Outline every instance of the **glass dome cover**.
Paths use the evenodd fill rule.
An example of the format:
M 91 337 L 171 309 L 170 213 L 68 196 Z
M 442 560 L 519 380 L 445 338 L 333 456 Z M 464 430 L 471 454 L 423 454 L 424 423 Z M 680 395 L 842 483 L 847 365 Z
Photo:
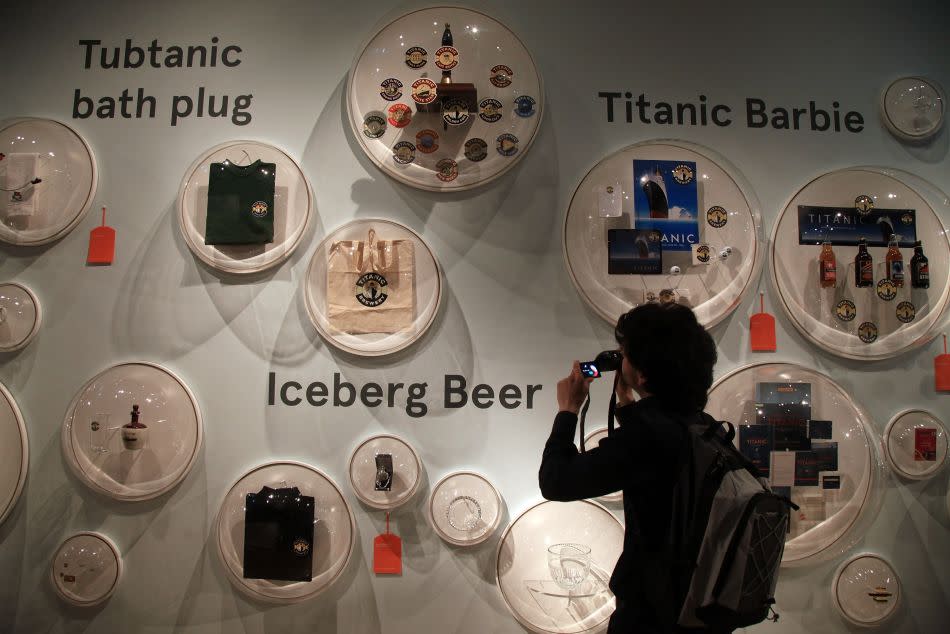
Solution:
M 870 627 L 877 626 L 888 620 L 897 610 L 901 601 L 901 582 L 891 565 L 879 555 L 866 553 L 854 556 L 842 564 L 836 572 L 832 586 L 832 601 L 840 615 L 851 624 L 861 627 Z
M 916 480 L 927 479 L 937 474 L 946 461 L 948 453 L 948 435 L 945 425 L 931 413 L 917 409 L 910 409 L 899 414 L 892 419 L 885 430 L 884 439 L 885 455 L 891 468 L 901 477 Z
M 393 435 L 383 434 L 368 438 L 360 443 L 351 456 L 349 467 L 349 476 L 350 482 L 358 498 L 370 507 L 383 510 L 391 510 L 408 502 L 418 490 L 422 479 L 422 465 L 417 453 L 407 442 Z M 376 457 L 382 454 L 390 456 L 392 463 L 392 474 L 386 490 L 378 490 L 377 485 L 377 466 Z
M 29 288 L 21 284 L 13 282 L 0 283 L 0 352 L 12 352 L 26 347 L 38 333 L 41 324 L 42 316 L 39 300 Z
M 27 476 L 29 461 L 29 447 L 27 431 L 22 415 L 13 397 L 4 385 L 0 384 L 0 525 L 9 516 L 23 491 Z
M 471 546 L 485 542 L 498 527 L 503 512 L 501 496 L 493 484 L 480 474 L 469 471 L 460 471 L 446 475 L 433 487 L 429 502 L 429 519 L 436 532 L 444 541 L 457 546 Z
M 88 607 L 97 605 L 107 600 L 115 591 L 121 579 L 123 571 L 123 564 L 120 552 L 113 542 L 102 534 L 91 532 L 83 532 L 74 535 L 65 540 L 52 558 L 50 570 L 50 579 L 55 590 L 62 599 L 73 605 L 80 607 Z

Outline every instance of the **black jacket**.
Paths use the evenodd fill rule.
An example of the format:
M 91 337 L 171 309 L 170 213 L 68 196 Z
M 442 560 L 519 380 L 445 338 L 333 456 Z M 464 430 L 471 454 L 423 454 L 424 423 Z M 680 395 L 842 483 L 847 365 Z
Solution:
M 649 397 L 616 409 L 616 417 L 620 425 L 596 447 L 580 453 L 574 443 L 577 415 L 562 411 L 556 416 L 551 434 L 545 446 L 539 477 L 541 493 L 547 500 L 570 501 L 595 497 L 622 490 L 626 526 L 623 551 L 612 574 L 609 585 L 619 603 L 615 621 L 624 612 L 624 621 L 636 625 L 636 631 L 651 632 L 675 631 L 676 612 L 674 587 L 673 556 L 666 543 L 671 521 L 673 489 L 677 479 L 677 467 L 682 465 L 687 452 L 685 424 L 693 421 L 698 413 L 686 415 L 669 410 L 656 397 Z

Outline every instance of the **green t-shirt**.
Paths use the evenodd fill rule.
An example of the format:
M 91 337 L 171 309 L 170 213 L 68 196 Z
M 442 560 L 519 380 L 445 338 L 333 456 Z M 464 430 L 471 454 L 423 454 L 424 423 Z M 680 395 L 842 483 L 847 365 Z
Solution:
M 243 167 L 230 162 L 210 164 L 205 244 L 261 244 L 273 242 L 274 226 L 274 197 L 276 164 L 258 161 Z

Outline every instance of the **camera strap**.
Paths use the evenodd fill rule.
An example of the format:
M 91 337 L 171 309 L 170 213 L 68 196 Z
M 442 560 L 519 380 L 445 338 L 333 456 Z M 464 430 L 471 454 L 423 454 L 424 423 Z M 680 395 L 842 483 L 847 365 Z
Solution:
M 608 408 L 608 436 L 612 434 L 614 429 L 616 402 L 616 389 L 619 382 L 619 374 L 614 374 L 615 378 Z M 586 417 L 590 404 L 590 397 L 589 393 L 582 407 L 579 416 L 580 438 L 580 452 L 584 454 L 586 450 L 585 443 L 585 429 Z

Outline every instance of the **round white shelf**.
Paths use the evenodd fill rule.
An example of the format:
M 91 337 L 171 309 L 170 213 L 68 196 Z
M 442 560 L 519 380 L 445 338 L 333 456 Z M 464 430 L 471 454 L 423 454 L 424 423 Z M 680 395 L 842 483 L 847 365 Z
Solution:
M 715 325 L 731 313 L 758 279 L 763 253 L 758 203 L 745 178 L 714 151 L 685 141 L 658 140 L 632 145 L 605 158 L 589 171 L 575 191 L 565 219 L 563 241 L 565 260 L 575 286 L 587 303 L 610 324 L 634 306 L 661 299 L 661 291 L 673 290 L 675 300 L 691 306 L 704 327 Z M 629 230 L 658 229 L 663 235 L 661 272 L 648 274 L 620 273 L 615 271 L 642 270 L 621 238 L 635 239 Z M 662 181 L 665 218 L 652 218 L 648 191 Z M 613 270 L 608 242 L 612 235 L 615 242 Z
M 834 558 L 847 550 L 862 537 L 880 508 L 887 471 L 882 454 L 881 442 L 868 413 L 828 376 L 798 365 L 778 363 L 763 363 L 742 367 L 719 379 L 711 388 L 706 411 L 719 420 L 731 421 L 737 428 L 736 444 L 741 446 L 745 425 L 754 428 L 771 424 L 762 420 L 769 414 L 757 406 L 766 398 L 761 392 L 781 393 L 765 384 L 787 387 L 810 408 L 807 426 L 808 442 L 813 450 L 824 451 L 823 455 L 809 454 L 801 457 L 802 464 L 812 464 L 819 459 L 824 463 L 799 473 L 794 466 L 796 484 L 790 487 L 791 499 L 800 506 L 800 511 L 791 513 L 791 525 L 783 556 L 783 565 L 806 565 Z M 773 487 L 781 484 L 773 466 L 776 452 L 766 452 Z M 837 469 L 822 469 L 821 466 L 835 466 L 826 462 L 829 450 L 834 452 Z M 773 447 L 779 446 L 770 434 L 766 434 Z M 800 411 L 789 416 L 806 416 Z M 810 397 L 803 397 L 806 387 Z
M 13 397 L 4 385 L 0 384 L 0 459 L 0 510 L 0 525 L 6 519 L 19 499 L 27 478 L 29 459 L 29 445 L 26 427 L 20 411 Z
M 834 605 L 845 620 L 854 625 L 861 627 L 872 627 L 880 625 L 889 619 L 898 609 L 901 599 L 901 584 L 897 575 L 889 563 L 876 554 L 865 553 L 854 556 L 842 564 L 836 572 L 832 586 L 832 599 Z
M 80 532 L 66 539 L 56 552 L 51 563 L 50 578 L 56 593 L 65 601 L 77 607 L 90 607 L 103 603 L 114 593 L 122 577 L 123 565 L 121 554 L 115 544 L 104 535 L 93 532 Z
M 42 318 L 41 306 L 37 298 L 28 287 L 14 282 L 0 283 L 0 352 L 10 352 L 22 349 L 29 344 L 39 331 Z
M 528 509 L 510 524 L 500 541 L 496 559 L 496 582 L 508 607 L 517 620 L 531 631 L 540 634 L 576 634 L 598 631 L 605 626 L 615 607 L 614 597 L 608 587 L 610 576 L 623 549 L 624 527 L 616 517 L 601 505 L 590 501 L 565 502 L 542 502 Z M 565 566 L 552 559 L 547 549 L 553 546 L 577 544 L 582 551 L 589 549 L 589 555 L 572 559 L 566 564 L 579 570 L 567 581 L 558 571 Z
M 366 155 L 387 175 L 410 186 L 429 191 L 462 191 L 490 182 L 511 169 L 531 147 L 543 116 L 544 98 L 540 74 L 530 54 L 515 34 L 491 17 L 470 9 L 442 6 L 412 11 L 385 26 L 366 43 L 348 74 L 346 103 L 351 129 Z M 452 46 L 441 46 L 447 22 L 451 30 Z M 450 73 L 451 90 L 442 81 L 444 72 Z
M 362 502 L 373 508 L 383 510 L 391 510 L 408 502 L 418 490 L 422 479 L 422 465 L 417 453 L 407 442 L 395 436 L 384 434 L 365 439 L 356 449 L 351 457 L 349 465 L 349 479 L 355 493 Z M 387 454 L 391 456 L 393 469 L 389 490 L 376 490 L 377 474 L 376 455 Z
M 599 442 L 608 436 L 608 428 L 602 428 L 589 432 L 585 437 L 585 447 L 588 451 L 593 448 L 598 446 Z M 623 491 L 617 491 L 617 492 L 598 497 L 593 499 L 602 503 L 614 504 L 623 501 Z
M 67 125 L 47 119 L 22 118 L 14 120 L 0 130 L 0 188 L 11 191 L 0 191 L 0 241 L 15 245 L 34 246 L 45 244 L 63 237 L 79 224 L 91 206 L 96 193 L 98 173 L 96 161 L 91 148 L 79 134 Z M 42 181 L 31 186 L 26 184 L 37 178 Z
M 774 226 L 770 253 L 772 282 L 786 313 L 802 335 L 825 351 L 848 358 L 873 360 L 892 357 L 929 342 L 937 333 L 950 298 L 950 242 L 940 217 L 950 217 L 950 198 L 916 176 L 889 168 L 857 167 L 824 174 L 804 186 L 785 207 Z M 900 235 L 904 269 L 903 287 L 890 286 L 886 279 L 886 233 Z M 920 240 L 929 263 L 929 288 L 913 288 L 910 270 L 914 234 Z M 857 238 L 868 237 L 868 250 L 873 260 L 873 282 L 870 287 L 856 288 L 855 259 L 858 252 Z M 820 287 L 819 274 L 820 241 L 830 239 L 837 263 L 836 280 L 833 286 Z
M 501 496 L 495 487 L 483 476 L 477 473 L 468 471 L 459 471 L 444 476 L 433 488 L 429 501 L 429 519 L 436 532 L 444 541 L 457 546 L 471 546 L 485 542 L 498 527 L 503 512 Z
M 891 468 L 902 477 L 914 480 L 923 480 L 934 476 L 946 461 L 948 453 L 948 435 L 945 425 L 931 413 L 916 408 L 902 412 L 889 422 L 884 434 L 884 443 L 885 455 Z
M 290 604 L 309 600 L 321 593 L 340 577 L 351 557 L 356 535 L 356 524 L 350 508 L 337 485 L 326 475 L 314 467 L 294 461 L 275 461 L 258 466 L 246 473 L 232 486 L 223 499 L 217 516 L 214 530 L 219 554 L 231 583 L 245 595 L 260 601 L 281 604 Z M 286 581 L 244 578 L 244 546 L 245 502 L 247 494 L 259 492 L 265 485 L 274 489 L 297 487 L 303 496 L 314 497 L 314 525 L 312 551 L 312 581 Z
M 881 113 L 883 121 L 892 134 L 904 141 L 915 143 L 924 143 L 938 134 L 943 125 L 946 113 L 946 97 L 940 86 L 931 80 L 915 77 L 906 77 L 893 81 L 881 94 Z
M 84 385 L 73 399 L 67 411 L 62 430 L 62 448 L 66 462 L 81 481 L 95 491 L 119 501 L 138 501 L 152 499 L 174 488 L 186 477 L 198 458 L 203 436 L 202 418 L 196 399 L 188 387 L 170 371 L 158 365 L 145 362 L 118 364 L 102 372 Z M 146 428 L 132 431 L 128 426 L 134 405 L 139 407 L 139 421 Z
M 441 270 L 433 253 L 420 236 L 409 228 L 395 222 L 381 219 L 358 219 L 339 227 L 324 239 L 314 252 L 305 281 L 306 306 L 313 325 L 327 342 L 344 351 L 361 356 L 381 356 L 404 349 L 420 338 L 433 323 L 442 298 Z
M 186 172 L 178 193 L 179 226 L 185 242 L 196 257 L 212 268 L 228 274 L 253 274 L 261 272 L 283 263 L 301 243 L 313 216 L 313 196 L 308 182 L 298 163 L 285 152 L 271 145 L 254 141 L 232 141 L 211 148 L 195 160 Z M 239 171 L 258 162 L 275 165 L 273 205 L 273 241 L 265 244 L 205 244 L 210 176 L 213 164 L 217 164 L 219 169 L 229 164 Z M 263 164 L 260 169 L 267 171 Z

